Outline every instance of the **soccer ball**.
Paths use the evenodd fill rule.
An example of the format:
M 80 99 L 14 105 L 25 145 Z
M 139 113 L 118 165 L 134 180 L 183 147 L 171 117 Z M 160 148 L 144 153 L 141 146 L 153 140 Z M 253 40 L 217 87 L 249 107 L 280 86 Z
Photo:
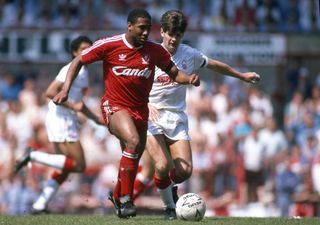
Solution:
M 176 213 L 178 218 L 183 220 L 194 221 L 198 221 L 202 220 L 206 211 L 206 205 L 202 197 L 197 194 L 193 193 L 188 193 L 183 195 L 178 199 L 178 200 L 176 204 Z

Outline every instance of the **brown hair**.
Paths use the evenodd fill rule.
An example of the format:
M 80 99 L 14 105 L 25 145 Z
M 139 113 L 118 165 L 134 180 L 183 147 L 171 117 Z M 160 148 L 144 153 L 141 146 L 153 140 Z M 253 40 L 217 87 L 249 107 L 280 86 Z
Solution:
M 164 32 L 167 32 L 171 34 L 175 34 L 179 32 L 180 33 L 184 33 L 187 27 L 187 20 L 183 13 L 181 11 L 177 10 L 169 10 L 162 15 L 161 22 L 161 26 Z

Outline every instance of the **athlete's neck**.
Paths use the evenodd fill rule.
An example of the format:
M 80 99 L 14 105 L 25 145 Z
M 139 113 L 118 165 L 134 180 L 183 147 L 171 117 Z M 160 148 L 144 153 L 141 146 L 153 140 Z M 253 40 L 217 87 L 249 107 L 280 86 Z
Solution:
M 126 32 L 125 37 L 126 41 L 133 47 L 135 48 L 139 48 L 142 47 L 142 44 L 138 43 L 136 43 L 132 37 L 127 33 Z
M 169 50 L 165 45 L 164 43 L 160 44 L 168 51 L 171 56 L 175 55 L 175 54 L 177 51 L 178 47 L 173 50 Z

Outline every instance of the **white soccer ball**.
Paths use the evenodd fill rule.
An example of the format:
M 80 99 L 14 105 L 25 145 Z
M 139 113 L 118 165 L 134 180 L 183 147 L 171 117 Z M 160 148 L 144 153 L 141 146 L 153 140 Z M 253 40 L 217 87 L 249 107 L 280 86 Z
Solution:
M 183 220 L 194 221 L 201 221 L 203 218 L 206 211 L 206 205 L 202 197 L 197 194 L 193 193 L 188 193 L 183 195 L 178 199 L 178 200 L 176 204 L 176 213 L 178 218 Z

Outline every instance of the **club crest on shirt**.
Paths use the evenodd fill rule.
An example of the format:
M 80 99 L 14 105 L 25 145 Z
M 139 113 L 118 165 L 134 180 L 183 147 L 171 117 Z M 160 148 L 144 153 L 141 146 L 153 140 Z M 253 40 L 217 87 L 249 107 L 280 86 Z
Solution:
M 123 54 L 119 54 L 119 61 L 125 61 L 127 56 L 128 55 Z
M 150 60 L 150 56 L 148 55 L 143 55 L 142 58 L 142 64 L 144 64 L 148 65 Z

